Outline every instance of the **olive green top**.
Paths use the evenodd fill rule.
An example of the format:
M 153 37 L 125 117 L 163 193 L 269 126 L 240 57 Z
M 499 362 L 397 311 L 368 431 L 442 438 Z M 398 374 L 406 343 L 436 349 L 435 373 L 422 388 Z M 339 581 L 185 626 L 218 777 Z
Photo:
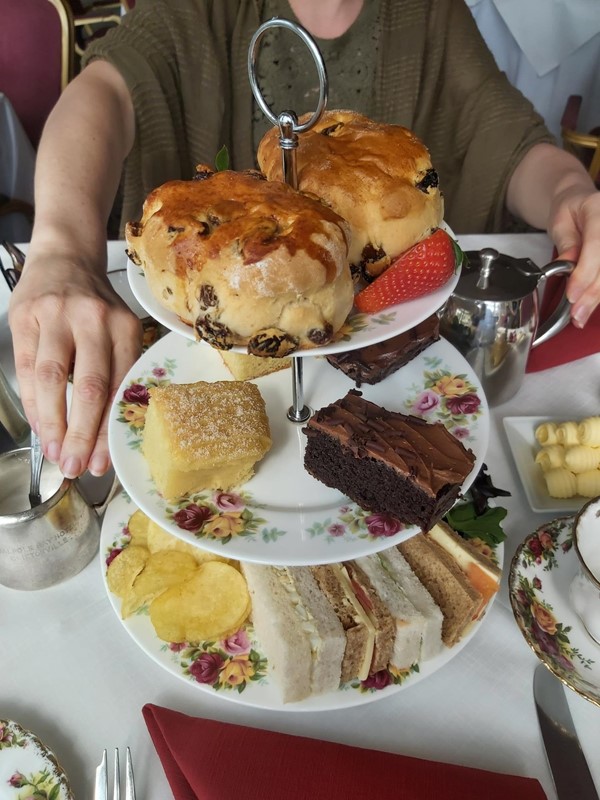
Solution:
M 328 108 L 359 110 L 368 117 L 374 116 L 374 97 L 372 88 L 376 72 L 380 25 L 378 0 L 366 0 L 358 18 L 346 33 L 336 39 L 325 39 L 314 37 L 326 66 L 328 78 Z M 277 27 L 266 32 L 261 40 L 257 61 L 257 79 L 265 101 L 276 117 L 282 110 L 292 110 L 298 115 L 316 110 L 319 94 L 319 81 L 315 63 L 305 44 L 294 33 Z M 265 0 L 263 18 L 282 17 L 298 22 L 286 0 Z M 254 102 L 253 125 L 253 146 L 256 153 L 261 139 L 272 124 Z
M 428 146 L 445 198 L 445 219 L 457 233 L 499 230 L 503 226 L 506 185 L 517 163 L 534 143 L 553 140 L 533 106 L 500 73 L 463 0 L 365 0 L 365 7 L 349 31 L 337 40 L 320 40 L 332 85 L 329 109 L 339 102 L 377 120 L 409 126 Z M 226 144 L 234 170 L 253 167 L 260 122 L 247 75 L 248 46 L 254 31 L 276 11 L 290 20 L 295 17 L 285 0 L 138 0 L 135 10 L 88 48 L 83 62 L 105 57 L 119 69 L 131 92 L 136 114 L 136 138 L 124 168 L 122 221 L 139 219 L 144 198 L 152 189 L 168 180 L 192 177 L 196 163 L 213 164 L 217 151 Z M 266 97 L 272 98 L 275 113 L 280 102 L 298 113 L 313 106 L 316 71 L 307 51 L 305 69 L 293 66 L 301 44 L 294 46 L 294 59 L 282 37 L 276 56 L 260 55 L 260 77 Z

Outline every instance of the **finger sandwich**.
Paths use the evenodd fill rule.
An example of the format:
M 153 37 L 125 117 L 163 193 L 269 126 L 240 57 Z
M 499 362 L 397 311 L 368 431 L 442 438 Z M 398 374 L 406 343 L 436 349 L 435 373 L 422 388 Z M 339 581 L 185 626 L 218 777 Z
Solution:
M 242 566 L 252 601 L 252 620 L 256 635 L 268 656 L 271 673 L 279 685 L 284 703 L 299 701 L 307 697 L 333 691 L 339 687 L 346 640 L 342 624 L 320 589 L 308 567 L 278 567 L 244 562 Z
M 424 621 L 421 644 L 421 659 L 425 660 L 435 657 L 443 650 L 442 632 L 443 620 L 442 612 L 425 586 L 421 583 L 404 557 L 395 546 L 377 554 L 383 567 L 390 576 L 398 585 L 412 604 L 423 617 Z
M 393 640 L 393 649 L 390 661 L 391 666 L 400 669 L 407 669 L 420 660 L 421 656 L 421 645 L 425 628 L 425 618 L 415 607 L 408 598 L 399 584 L 389 571 L 385 569 L 378 554 L 358 558 L 354 562 L 364 571 L 375 590 L 388 609 L 395 623 L 395 632 Z
M 443 614 L 442 638 L 445 645 L 451 647 L 459 641 L 476 616 L 482 601 L 482 595 L 472 585 L 453 557 L 449 554 L 435 541 L 420 532 L 398 545 L 399 550 L 421 582 L 424 584 Z

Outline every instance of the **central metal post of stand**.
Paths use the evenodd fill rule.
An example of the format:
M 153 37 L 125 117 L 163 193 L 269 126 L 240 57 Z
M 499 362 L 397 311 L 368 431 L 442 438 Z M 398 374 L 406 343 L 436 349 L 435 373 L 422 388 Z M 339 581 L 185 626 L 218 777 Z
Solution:
M 296 161 L 296 150 L 298 146 L 298 134 L 310 129 L 321 118 L 327 102 L 328 82 L 326 70 L 320 51 L 311 36 L 302 26 L 284 19 L 273 18 L 258 28 L 251 41 L 248 54 L 248 73 L 253 94 L 260 108 L 272 124 L 279 127 L 279 143 L 282 153 L 282 166 L 284 181 L 294 189 L 298 189 Z M 316 110 L 306 122 L 300 125 L 296 114 L 292 111 L 282 111 L 277 118 L 264 100 L 256 76 L 256 63 L 260 39 L 267 30 L 278 27 L 288 29 L 301 38 L 311 52 L 317 68 L 319 80 L 319 98 Z M 296 423 L 305 423 L 311 415 L 310 408 L 304 404 L 303 387 L 303 358 L 299 356 L 292 356 L 292 393 L 293 405 L 288 409 L 287 418 Z

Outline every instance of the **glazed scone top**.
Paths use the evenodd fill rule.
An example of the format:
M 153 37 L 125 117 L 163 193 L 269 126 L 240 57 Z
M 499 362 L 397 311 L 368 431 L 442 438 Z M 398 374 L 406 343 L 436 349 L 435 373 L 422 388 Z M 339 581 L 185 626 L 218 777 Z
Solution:
M 441 223 L 443 216 L 443 201 L 427 148 L 412 132 L 403 126 L 378 123 L 352 111 L 331 110 L 326 112 L 314 127 L 300 135 L 297 157 L 298 188 L 322 198 L 351 224 L 352 236 L 349 258 L 351 265 L 378 264 L 375 273 L 388 265 L 389 261 L 428 235 Z M 282 170 L 278 128 L 273 128 L 263 137 L 258 150 L 258 164 L 269 179 L 282 179 Z M 309 115 L 304 115 L 299 121 L 304 123 Z
M 190 325 L 195 325 L 199 336 L 222 350 L 248 341 L 265 329 L 290 338 L 288 353 L 301 346 L 315 346 L 329 340 L 344 322 L 353 302 L 353 288 L 347 260 L 349 227 L 345 220 L 318 199 L 308 197 L 279 181 L 268 182 L 257 172 L 214 171 L 201 164 L 196 181 L 172 181 L 155 189 L 146 200 L 141 221 L 127 224 L 126 235 L 130 258 L 143 269 L 150 287 L 156 298 Z M 286 355 L 286 352 L 254 352 L 258 355 Z

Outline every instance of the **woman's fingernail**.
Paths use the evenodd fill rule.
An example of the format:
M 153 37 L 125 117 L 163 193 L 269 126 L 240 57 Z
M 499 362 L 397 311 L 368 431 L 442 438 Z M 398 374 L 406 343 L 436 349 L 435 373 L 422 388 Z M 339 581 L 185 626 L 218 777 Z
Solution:
M 588 310 L 584 307 L 580 307 L 574 311 L 571 317 L 572 323 L 578 328 L 582 329 L 587 321 L 589 316 Z
M 71 479 L 78 477 L 81 472 L 81 461 L 78 457 L 72 456 L 67 458 L 64 464 L 62 465 L 61 470 L 64 476 Z
M 98 454 L 93 456 L 88 466 L 88 469 L 91 474 L 97 477 L 99 477 L 105 474 L 108 468 L 108 457 L 104 455 Z
M 53 463 L 57 464 L 60 458 L 61 447 L 60 443 L 56 441 L 52 441 L 47 445 L 46 455 L 47 459 Z

